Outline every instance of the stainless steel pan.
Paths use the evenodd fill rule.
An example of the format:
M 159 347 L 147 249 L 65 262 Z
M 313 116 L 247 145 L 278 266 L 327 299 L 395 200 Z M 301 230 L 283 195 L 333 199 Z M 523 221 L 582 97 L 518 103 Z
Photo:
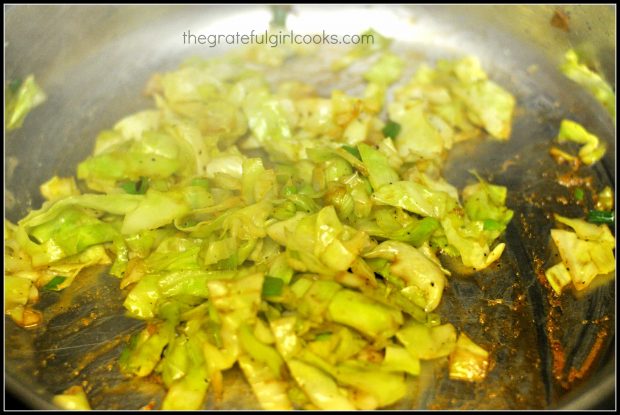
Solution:
M 498 267 L 467 277 L 453 277 L 440 310 L 446 320 L 471 333 L 492 351 L 492 370 L 484 383 L 474 385 L 447 380 L 441 369 L 429 365 L 411 386 L 411 392 L 399 408 L 482 409 L 593 408 L 612 397 L 615 390 L 615 281 L 578 300 L 568 294 L 557 301 L 538 283 L 549 245 L 550 212 L 579 216 L 584 210 L 571 202 L 571 190 L 557 182 L 563 171 L 548 155 L 549 144 L 557 132 L 561 119 L 571 116 L 606 141 L 610 147 L 603 161 L 578 173 L 592 178 L 598 190 L 605 184 L 615 185 L 615 129 L 612 120 L 590 95 L 559 72 L 557 66 L 567 48 L 578 47 L 614 85 L 615 65 L 615 9 L 611 6 L 563 6 L 560 12 L 569 18 L 567 28 L 549 23 L 560 6 L 292 6 L 287 24 L 298 32 L 358 33 L 370 27 L 396 39 L 396 47 L 409 52 L 412 68 L 425 59 L 473 54 L 479 57 L 493 78 L 517 96 L 519 109 L 514 121 L 512 140 L 506 143 L 483 141 L 459 145 L 451 155 L 446 172 L 448 180 L 459 187 L 465 185 L 466 171 L 474 166 L 484 176 L 509 188 L 508 206 L 516 211 L 505 237 L 508 247 Z M 48 100 L 29 115 L 22 129 L 5 135 L 5 216 L 14 221 L 42 203 L 37 186 L 53 175 L 73 175 L 76 164 L 91 152 L 96 133 L 130 112 L 145 108 L 150 104 L 140 93 L 151 73 L 175 68 L 184 57 L 220 54 L 226 46 L 183 45 L 183 31 L 218 34 L 265 30 L 272 16 L 269 6 L 7 6 L 5 10 L 5 82 L 34 73 L 48 95 Z M 45 294 L 39 305 L 48 324 L 34 330 L 22 330 L 5 318 L 5 386 L 34 408 L 51 409 L 51 395 L 83 382 L 94 409 L 136 409 L 162 398 L 164 389 L 150 381 L 123 378 L 114 363 L 126 338 L 142 324 L 124 317 L 118 281 L 96 270 L 83 276 L 64 292 Z M 226 375 L 227 386 L 221 402 L 207 401 L 209 408 L 257 408 L 257 403 L 239 373 Z

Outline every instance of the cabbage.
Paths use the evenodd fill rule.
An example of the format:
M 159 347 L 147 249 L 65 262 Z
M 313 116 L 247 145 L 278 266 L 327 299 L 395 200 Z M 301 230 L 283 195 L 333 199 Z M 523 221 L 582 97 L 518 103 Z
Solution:
M 62 178 L 54 175 L 52 178 L 40 186 L 40 192 L 46 200 L 51 201 L 79 195 L 80 193 L 73 177 Z
M 399 181 L 398 173 L 390 167 L 387 157 L 379 151 L 374 149 L 364 143 L 358 145 L 359 152 L 364 163 L 368 170 L 369 179 L 374 190 L 379 190 L 383 185 L 392 184 Z
M 571 227 L 574 231 L 559 229 L 551 229 L 551 236 L 560 254 L 564 266 L 570 275 L 574 288 L 579 291 L 586 289 L 596 276 L 610 273 L 615 270 L 615 258 L 614 254 L 615 244 L 615 239 L 606 225 L 594 225 L 583 220 L 566 218 L 559 215 L 554 215 L 557 221 Z M 560 269 L 553 267 L 546 274 L 551 276 L 552 286 L 558 294 L 567 279 Z
M 569 49 L 564 56 L 564 60 L 559 69 L 569 78 L 585 88 L 603 105 L 613 119 L 615 120 L 615 93 L 609 84 L 597 73 L 591 70 L 588 66 L 581 62 L 579 57 L 575 50 Z
M 429 259 L 417 249 L 405 243 L 393 241 L 385 241 L 364 256 L 368 258 L 384 258 L 390 262 L 389 271 L 391 275 L 403 281 L 401 292 L 407 298 L 427 312 L 433 311 L 439 305 L 445 284 L 445 278 L 439 266 Z
M 378 61 L 373 64 L 368 71 L 364 72 L 364 78 L 369 82 L 384 85 L 388 85 L 394 82 L 400 78 L 404 66 L 404 62 L 401 58 L 394 54 L 389 52 L 385 52 L 381 56 Z
M 432 327 L 412 321 L 396 333 L 397 338 L 413 356 L 423 360 L 434 359 L 441 357 L 450 355 L 455 349 L 457 342 L 457 336 L 456 331 L 453 325 L 449 323 Z
M 66 410 L 78 410 L 82 411 L 91 410 L 91 408 L 86 394 L 81 386 L 73 386 L 68 389 L 61 394 L 55 395 L 52 400 L 52 403 L 61 409 Z
M 361 41 L 346 54 L 332 62 L 331 68 L 336 71 L 338 71 L 346 68 L 359 59 L 364 58 L 374 53 L 388 48 L 391 43 L 391 39 L 386 38 L 371 28 L 360 35 L 360 39 L 366 39 L 366 41 Z
M 15 130 L 21 127 L 27 115 L 31 110 L 44 102 L 47 98 L 45 93 L 36 82 L 34 77 L 31 73 L 22 83 L 14 83 L 5 89 L 6 93 L 5 110 L 5 124 L 7 131 Z
M 606 145 L 596 136 L 590 133 L 582 126 L 576 122 L 569 120 L 563 120 L 561 124 L 558 139 L 560 143 L 567 141 L 572 141 L 583 145 L 579 151 L 579 159 L 584 163 L 588 165 L 593 164 L 602 158 L 606 151 Z
M 388 205 L 399 207 L 411 212 L 424 216 L 440 219 L 446 216 L 446 214 L 457 206 L 458 201 L 454 199 L 447 193 L 443 191 L 437 191 L 415 182 L 407 181 L 399 181 L 394 183 L 385 185 L 380 188 L 373 193 L 372 199 L 378 203 Z
M 460 380 L 472 382 L 478 382 L 483 381 L 487 373 L 489 365 L 489 353 L 470 339 L 465 333 L 460 333 L 454 349 L 450 355 L 449 370 L 449 375 L 450 379 Z
M 437 63 L 433 68 L 421 64 L 411 79 L 392 90 L 405 69 L 405 59 L 387 50 L 391 41 L 370 30 L 374 43 L 359 44 L 335 60 L 332 67 L 338 71 L 364 59 L 367 69 L 346 75 L 362 81 L 359 88 L 328 89 L 293 80 L 274 82 L 282 64 L 304 52 L 301 48 L 256 46 L 213 59 L 190 58 L 177 70 L 154 75 L 145 92 L 154 99 L 155 107 L 126 116 L 96 136 L 93 153 L 77 166 L 77 178 L 55 176 L 39 188 L 47 201 L 14 225 L 5 220 L 5 311 L 18 325 L 29 327 L 41 323 L 43 315 L 32 308 L 42 292 L 65 290 L 86 267 L 105 264 L 127 292 L 123 304 L 128 316 L 146 321 L 146 327 L 134 336 L 118 361 L 123 372 L 133 377 L 158 376 L 166 390 L 161 407 L 169 410 L 202 409 L 209 387 L 216 399 L 222 395 L 224 372 L 238 364 L 263 409 L 376 409 L 396 403 L 407 394 L 406 377 L 420 375 L 420 360 L 451 357 L 453 378 L 479 380 L 484 354 L 456 334 L 456 327 L 441 322 L 438 310 L 449 273 L 438 259 L 437 253 L 459 256 L 462 263 L 482 270 L 500 256 L 505 245 L 497 242 L 513 215 L 506 205 L 507 189 L 481 180 L 460 192 L 442 177 L 443 160 L 454 143 L 479 136 L 484 131 L 498 139 L 508 139 L 515 98 L 490 80 L 475 57 Z M 608 269 L 610 237 L 598 228 L 565 219 L 563 223 L 575 228 L 574 238 L 587 245 L 597 271 Z M 559 265 L 548 273 L 553 285 L 564 286 L 569 271 Z

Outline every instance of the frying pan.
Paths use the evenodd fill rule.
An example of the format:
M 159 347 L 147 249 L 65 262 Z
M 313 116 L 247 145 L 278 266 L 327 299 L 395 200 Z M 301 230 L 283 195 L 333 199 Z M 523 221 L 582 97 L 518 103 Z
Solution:
M 393 408 L 414 409 L 527 409 L 558 408 L 591 409 L 611 400 L 615 391 L 615 279 L 579 299 L 567 292 L 558 299 L 540 281 L 552 248 L 549 239 L 553 212 L 574 217 L 583 216 L 587 207 L 571 198 L 574 190 L 561 179 L 569 170 L 554 163 L 547 151 L 564 117 L 578 121 L 609 145 L 604 160 L 576 173 L 592 183 L 588 191 L 599 191 L 605 185 L 615 186 L 615 125 L 605 111 L 585 90 L 562 75 L 557 68 L 567 48 L 576 48 L 615 86 L 615 9 L 611 6 L 449 6 L 445 5 L 359 6 L 291 6 L 286 26 L 300 33 L 357 34 L 370 27 L 395 40 L 395 48 L 406 54 L 410 71 L 423 61 L 468 54 L 477 55 L 492 78 L 516 96 L 518 105 L 510 141 L 475 140 L 455 146 L 444 169 L 447 180 L 461 189 L 471 179 L 467 171 L 474 167 L 483 177 L 508 188 L 508 206 L 516 213 L 504 236 L 508 246 L 497 266 L 467 276 L 455 271 L 438 312 L 491 352 L 491 369 L 485 381 L 478 384 L 450 381 L 443 366 L 424 364 L 419 378 L 412 380 L 407 398 Z M 73 176 L 76 165 L 92 151 L 95 134 L 125 115 L 151 105 L 140 93 L 152 73 L 175 69 L 184 57 L 216 55 L 233 46 L 183 45 L 182 32 L 225 34 L 266 30 L 273 13 L 269 6 L 64 6 L 7 6 L 5 17 L 5 82 L 34 73 L 49 99 L 30 113 L 21 129 L 5 135 L 5 217 L 14 222 L 43 203 L 37 186 L 54 175 Z M 52 409 L 51 396 L 77 384 L 84 385 L 93 409 L 135 409 L 160 403 L 165 391 L 155 382 L 122 377 L 114 363 L 130 334 L 140 329 L 144 323 L 124 317 L 118 281 L 97 268 L 80 276 L 71 287 L 59 293 L 45 293 L 37 307 L 42 310 L 46 324 L 36 329 L 22 330 L 5 317 L 5 387 L 33 408 Z M 225 373 L 225 392 L 220 402 L 209 396 L 205 408 L 258 408 L 257 402 L 239 372 Z M 306 79 L 314 73 L 296 70 L 284 75 Z

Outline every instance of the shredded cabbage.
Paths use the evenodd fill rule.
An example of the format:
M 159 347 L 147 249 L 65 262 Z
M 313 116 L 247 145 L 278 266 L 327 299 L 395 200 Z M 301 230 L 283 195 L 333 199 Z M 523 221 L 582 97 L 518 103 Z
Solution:
M 605 108 L 615 123 L 615 93 L 609 84 L 605 81 L 601 75 L 591 70 L 587 65 L 580 61 L 579 56 L 575 50 L 569 49 L 564 56 L 564 60 L 559 68 L 567 77 L 586 88 Z
M 612 273 L 615 269 L 615 239 L 607 225 L 598 225 L 589 223 L 584 220 L 567 218 L 556 214 L 555 220 L 573 229 L 572 230 L 558 229 L 551 229 L 551 237 L 559 252 L 562 261 L 547 270 L 545 274 L 551 286 L 557 294 L 561 294 L 563 288 L 572 282 L 573 287 L 579 291 L 587 289 L 597 276 Z
M 93 153 L 77 166 L 77 179 L 54 177 L 40 187 L 47 201 L 16 224 L 5 222 L 5 282 L 7 315 L 25 327 L 41 322 L 34 306 L 41 290 L 64 290 L 88 266 L 108 264 L 127 294 L 123 304 L 129 316 L 146 321 L 146 327 L 132 338 L 119 359 L 121 371 L 135 377 L 160 376 L 167 390 L 162 409 L 200 409 L 210 388 L 217 398 L 222 392 L 222 372 L 238 364 L 263 409 L 376 409 L 393 404 L 407 395 L 406 377 L 420 374 L 420 360 L 451 357 L 450 375 L 457 379 L 480 381 L 486 355 L 453 326 L 432 313 L 439 305 L 450 274 L 439 261 L 438 254 L 458 256 L 463 264 L 482 270 L 500 257 L 505 245 L 498 241 L 513 215 L 506 205 L 506 188 L 480 179 L 460 191 L 441 176 L 443 156 L 456 142 L 479 136 L 484 130 L 494 139 L 508 140 L 515 101 L 511 94 L 490 80 L 475 57 L 438 62 L 435 68 L 422 65 L 386 105 L 389 86 L 399 80 L 407 62 L 389 49 L 390 40 L 371 30 L 375 43 L 357 46 L 331 64 L 334 70 L 344 70 L 358 60 L 376 58 L 362 76 L 367 85 L 359 97 L 337 89 L 322 97 L 309 85 L 291 80 L 274 86 L 268 82 L 269 69 L 300 52 L 289 48 L 279 51 L 257 48 L 209 60 L 188 60 L 179 69 L 152 77 L 148 89 L 156 107 L 127 116 L 97 136 Z M 594 266 L 608 270 L 608 252 L 594 247 L 614 242 L 590 228 L 570 224 L 578 231 L 570 242 L 587 244 Z
M 21 127 L 26 117 L 30 111 L 44 102 L 47 97 L 45 93 L 36 82 L 34 77 L 31 73 L 23 82 L 15 81 L 5 88 L 5 124 L 7 131 L 15 130 Z

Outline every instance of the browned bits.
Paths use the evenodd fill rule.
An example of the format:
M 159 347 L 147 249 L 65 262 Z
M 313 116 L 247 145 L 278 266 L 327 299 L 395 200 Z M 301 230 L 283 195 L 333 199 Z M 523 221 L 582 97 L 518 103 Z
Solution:
M 567 13 L 560 9 L 556 9 L 549 23 L 554 27 L 559 29 L 565 32 L 569 32 L 570 28 L 570 18 Z

